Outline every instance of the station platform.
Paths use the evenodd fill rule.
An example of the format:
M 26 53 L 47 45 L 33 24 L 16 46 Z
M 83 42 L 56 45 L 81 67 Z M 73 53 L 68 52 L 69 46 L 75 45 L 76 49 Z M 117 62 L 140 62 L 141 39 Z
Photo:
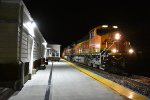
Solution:
M 52 64 L 50 61 L 45 70 L 39 70 L 34 76 L 33 74 L 32 80 L 27 81 L 21 91 L 18 91 L 12 95 L 9 99 L 10 100 L 126 100 L 128 99 L 123 96 L 122 96 L 113 90 L 104 85 L 105 84 L 100 83 L 94 79 L 76 69 L 66 62 L 67 61 L 62 60 L 59 62 L 54 62 L 53 65 L 53 70 L 51 71 Z M 52 74 L 49 73 L 52 72 Z

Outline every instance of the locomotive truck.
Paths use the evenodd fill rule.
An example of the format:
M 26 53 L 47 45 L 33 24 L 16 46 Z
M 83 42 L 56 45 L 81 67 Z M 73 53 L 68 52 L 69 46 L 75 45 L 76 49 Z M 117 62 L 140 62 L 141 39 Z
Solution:
M 85 36 L 84 38 L 80 40 L 75 44 L 75 43 L 68 47 L 64 49 L 63 53 L 63 57 L 68 60 L 71 61 L 80 63 L 85 64 L 89 66 L 94 67 L 99 69 L 108 71 L 118 73 L 128 72 L 129 73 L 133 72 L 135 68 L 133 65 L 133 64 L 136 60 L 136 52 L 129 41 L 127 39 L 124 34 L 122 34 L 118 27 L 119 26 L 111 26 L 105 25 L 101 25 L 94 28 L 90 31 L 89 30 L 89 35 Z

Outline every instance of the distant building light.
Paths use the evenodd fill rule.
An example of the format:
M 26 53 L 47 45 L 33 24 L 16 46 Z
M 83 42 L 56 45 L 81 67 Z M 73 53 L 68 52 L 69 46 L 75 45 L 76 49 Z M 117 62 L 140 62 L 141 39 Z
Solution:
M 45 45 L 43 46 L 46 46 L 48 44 L 45 42 L 41 44 Z
M 109 26 L 107 25 L 102 25 L 103 28 L 107 28 Z
M 113 26 L 113 28 L 117 29 L 119 27 L 117 26 Z
M 48 48 L 46 49 L 50 49 L 52 48 Z

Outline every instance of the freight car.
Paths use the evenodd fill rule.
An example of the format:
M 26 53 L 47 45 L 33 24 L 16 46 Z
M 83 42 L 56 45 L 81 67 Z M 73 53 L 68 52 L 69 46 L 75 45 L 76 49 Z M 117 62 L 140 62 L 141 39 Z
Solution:
M 117 73 L 121 73 L 126 72 L 130 73 L 134 71 L 135 67 L 131 66 L 134 61 L 135 63 L 136 57 L 136 52 L 131 45 L 131 44 L 127 39 L 124 34 L 121 34 L 121 32 L 118 27 L 119 26 L 114 26 L 102 25 L 94 28 L 88 33 L 90 34 L 86 36 L 77 43 L 67 47 L 67 48 L 64 49 L 63 56 L 66 59 L 70 61 L 82 63 L 92 67 L 95 67 L 104 70 Z

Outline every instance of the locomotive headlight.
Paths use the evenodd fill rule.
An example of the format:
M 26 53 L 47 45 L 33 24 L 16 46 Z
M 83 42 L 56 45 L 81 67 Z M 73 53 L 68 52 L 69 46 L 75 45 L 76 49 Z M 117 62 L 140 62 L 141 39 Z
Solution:
M 113 26 L 113 28 L 117 29 L 119 27 L 117 26 Z
M 134 50 L 133 49 L 129 49 L 128 51 L 130 54 L 134 53 Z
M 100 48 L 100 44 L 96 44 L 96 48 Z
M 114 48 L 113 50 L 112 48 L 112 52 L 115 53 L 117 52 L 117 49 Z
M 115 39 L 118 40 L 121 38 L 121 35 L 118 33 L 115 34 Z
M 102 25 L 103 28 L 107 28 L 109 26 L 107 25 Z

